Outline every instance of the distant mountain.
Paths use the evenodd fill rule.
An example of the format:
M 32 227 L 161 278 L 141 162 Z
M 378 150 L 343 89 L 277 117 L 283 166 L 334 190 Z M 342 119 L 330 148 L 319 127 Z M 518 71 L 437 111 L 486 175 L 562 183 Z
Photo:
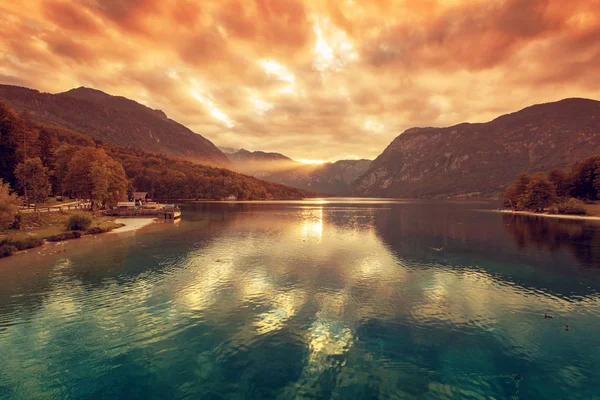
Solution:
M 28 110 L 32 119 L 41 122 L 61 126 L 88 135 L 97 140 L 120 146 L 131 147 L 155 153 L 161 153 L 205 164 L 231 168 L 231 164 L 225 155 L 210 141 L 173 120 L 169 119 L 164 112 L 150 108 L 124 97 L 110 95 L 98 90 L 82 87 L 57 94 L 42 93 L 36 90 L 16 86 L 0 85 L 0 100 L 9 104 L 18 112 Z
M 547 171 L 553 168 L 566 169 L 579 160 L 600 152 L 600 101 L 573 98 L 551 103 L 532 106 L 511 114 L 502 116 L 490 122 L 473 124 L 465 123 L 445 128 L 412 128 L 399 135 L 371 165 L 368 171 L 359 179 L 352 184 L 351 193 L 360 196 L 407 197 L 497 197 L 510 182 L 521 172 Z
M 316 164 L 306 164 L 295 161 L 283 154 L 258 151 L 251 152 L 243 149 L 228 155 L 237 171 L 269 181 L 324 194 L 342 195 L 346 193 L 351 182 L 361 176 L 369 167 L 371 160 L 341 160 L 334 163 Z

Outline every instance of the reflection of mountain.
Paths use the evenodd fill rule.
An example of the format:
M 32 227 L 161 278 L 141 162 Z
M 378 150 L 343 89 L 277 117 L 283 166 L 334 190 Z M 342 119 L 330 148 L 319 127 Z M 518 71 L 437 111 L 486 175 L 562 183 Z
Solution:
M 583 333 L 600 329 L 595 313 L 600 305 L 591 283 L 595 277 L 574 276 L 573 257 L 542 251 L 524 254 L 502 228 L 500 214 L 472 212 L 473 204 L 375 202 L 360 206 L 351 203 L 321 204 L 317 201 L 274 204 L 194 204 L 184 208 L 184 220 L 178 225 L 139 233 L 130 238 L 126 251 L 103 246 L 102 262 L 88 264 L 98 247 L 73 258 L 68 266 L 41 262 L 32 269 L 53 272 L 42 277 L 47 283 L 30 289 L 23 284 L 30 276 L 13 279 L 10 283 L 21 288 L 19 301 L 47 292 L 35 310 L 0 312 L 0 353 L 8 360 L 1 374 L 7 388 L 50 387 L 57 374 L 36 374 L 20 366 L 34 361 L 60 371 L 60 384 L 70 386 L 71 393 L 114 397 L 130 392 L 132 397 L 152 397 L 151 387 L 176 398 L 249 398 L 392 398 L 400 394 L 407 398 L 475 398 L 495 387 L 494 398 L 503 398 L 515 370 L 533 379 L 550 379 L 558 385 L 527 392 L 527 398 L 569 398 L 569 384 L 574 374 L 594 390 L 596 336 Z M 579 329 L 577 340 L 557 341 L 556 327 L 564 321 Z M 557 369 L 552 360 L 572 358 L 584 366 L 573 373 Z M 543 326 L 545 311 L 556 317 Z M 14 301 L 9 297 L 0 299 L 0 310 L 6 310 L 4 302 Z M 73 359 L 79 368 L 66 368 Z M 131 392 L 131 381 L 136 380 L 136 392 Z M 538 349 L 552 348 L 551 354 Z
M 503 221 L 506 232 L 511 234 L 519 248 L 525 248 L 533 247 L 542 249 L 546 248 L 552 252 L 564 249 L 569 250 L 582 265 L 598 267 L 598 261 L 600 257 L 600 226 L 583 221 L 571 220 L 561 220 L 543 217 L 504 214 Z
M 293 160 L 279 153 L 270 153 L 259 151 L 251 152 L 241 148 L 241 150 L 226 154 L 234 165 L 236 171 L 266 180 L 320 193 L 341 195 L 347 192 L 349 185 L 363 174 L 370 166 L 371 160 L 340 160 L 334 163 L 314 164 L 304 164 Z

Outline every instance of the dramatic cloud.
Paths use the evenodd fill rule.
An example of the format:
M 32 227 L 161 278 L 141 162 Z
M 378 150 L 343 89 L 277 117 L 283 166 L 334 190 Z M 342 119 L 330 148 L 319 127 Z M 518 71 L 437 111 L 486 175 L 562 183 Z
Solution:
M 600 0 L 420 0 L 321 0 L 82 0 L 77 2 L 58 0 L 0 1 L 0 83 L 23 85 L 55 93 L 83 85 L 131 98 L 164 112 L 221 146 L 280 152 L 294 158 L 308 160 L 333 160 L 343 158 L 375 158 L 393 138 L 412 126 L 442 126 L 468 121 L 485 121 L 531 104 L 571 97 L 600 98 Z

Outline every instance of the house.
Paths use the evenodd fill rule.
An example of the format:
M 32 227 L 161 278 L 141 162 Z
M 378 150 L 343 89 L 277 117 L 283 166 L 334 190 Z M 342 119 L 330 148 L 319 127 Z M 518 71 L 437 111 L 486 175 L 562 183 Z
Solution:
M 150 200 L 148 194 L 148 192 L 134 192 L 132 193 L 133 201 L 134 201 L 136 205 L 140 205 L 140 206 L 145 204 Z

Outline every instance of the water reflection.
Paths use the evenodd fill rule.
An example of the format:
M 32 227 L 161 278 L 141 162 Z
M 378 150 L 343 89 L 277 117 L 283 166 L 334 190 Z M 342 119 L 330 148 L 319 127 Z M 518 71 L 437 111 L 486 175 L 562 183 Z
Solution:
M 568 226 L 567 233 L 553 225 L 528 226 L 531 222 L 473 210 L 476 205 L 388 203 L 377 204 L 287 204 L 197 205 L 184 210 L 186 218 L 178 225 L 170 225 L 124 237 L 109 237 L 69 250 L 68 257 L 43 258 L 30 254 L 0 265 L 0 277 L 11 285 L 0 287 L 0 397 L 17 398 L 63 397 L 340 398 L 553 398 L 590 398 L 600 387 L 594 367 L 600 358 L 600 341 L 593 332 L 600 331 L 600 305 L 597 269 L 580 269 L 579 265 L 599 265 L 596 248 L 574 259 L 571 242 L 582 241 L 592 247 L 597 228 L 588 224 Z M 525 377 L 519 385 L 512 378 L 517 372 Z M 552 320 L 543 320 L 544 312 L 554 315 Z
M 600 266 L 600 230 L 597 223 L 578 220 L 564 220 L 541 217 L 535 217 L 519 215 L 503 215 L 503 221 L 506 231 L 510 233 L 519 247 L 523 249 L 529 247 L 545 248 L 552 252 L 560 251 L 566 247 L 583 265 L 596 267 Z

